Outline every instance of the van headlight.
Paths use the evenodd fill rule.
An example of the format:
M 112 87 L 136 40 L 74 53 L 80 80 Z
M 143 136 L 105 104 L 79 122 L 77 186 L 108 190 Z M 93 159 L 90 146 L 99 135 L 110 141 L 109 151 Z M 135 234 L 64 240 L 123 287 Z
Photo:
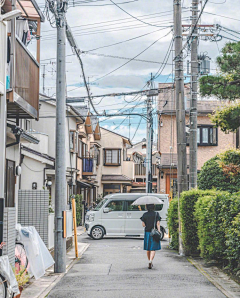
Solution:
M 90 221 L 90 222 L 94 221 L 95 215 L 96 214 L 88 214 L 90 215 L 86 215 L 86 221 Z

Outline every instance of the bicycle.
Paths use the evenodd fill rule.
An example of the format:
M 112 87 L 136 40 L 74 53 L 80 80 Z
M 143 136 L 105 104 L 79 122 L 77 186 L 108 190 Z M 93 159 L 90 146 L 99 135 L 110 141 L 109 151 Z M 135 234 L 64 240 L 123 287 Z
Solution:
M 12 298 L 14 297 L 14 293 L 10 290 L 10 285 L 8 280 L 4 275 L 4 273 L 0 271 L 0 297 L 3 298 Z M 0 245 L 0 249 L 2 249 L 5 244 L 3 241 Z
M 28 265 L 28 260 L 24 246 L 20 241 L 19 231 L 17 229 L 17 233 L 15 243 L 15 268 L 16 272 L 18 272 L 22 271 L 22 273 L 26 271 L 27 271 Z M 25 229 L 21 229 L 21 232 L 26 235 L 29 233 L 23 230 Z

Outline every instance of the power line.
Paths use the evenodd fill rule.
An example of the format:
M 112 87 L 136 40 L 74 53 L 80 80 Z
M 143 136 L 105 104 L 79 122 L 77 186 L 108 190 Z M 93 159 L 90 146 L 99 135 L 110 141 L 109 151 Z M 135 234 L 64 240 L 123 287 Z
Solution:
M 118 23 L 119 21 L 130 20 L 126 22 L 122 22 L 119 24 L 123 23 L 136 22 L 130 18 L 122 18 L 120 19 L 119 19 L 108 21 L 99 22 L 86 24 L 74 26 L 70 27 L 73 29 L 74 28 L 78 28 L 78 27 L 82 28 L 83 27 L 96 25 L 105 24 L 116 22 Z M 149 16 L 152 16 L 149 18 L 163 17 L 160 15 L 164 14 L 163 16 L 172 15 L 173 10 L 167 10 L 169 11 L 155 13 L 149 14 L 138 16 L 138 18 L 145 18 Z M 45 30 L 40 32 L 44 33 L 45 32 L 49 32 L 49 30 Z M 186 10 L 183 12 L 188 12 L 189 9 L 187 7 Z M 159 15 L 159 16 L 152 17 L 155 15 Z
M 195 23 L 195 24 L 191 30 L 190 34 L 187 36 L 187 40 L 186 42 L 180 51 L 174 58 L 174 60 L 181 55 L 183 51 L 186 47 L 188 44 L 189 46 L 189 41 L 193 34 L 193 33 L 195 30 L 199 20 L 200 19 L 206 5 L 208 1 L 209 0 L 205 0 L 205 3 L 204 3 L 202 8 Z
M 123 67 L 132 61 L 146 51 L 155 44 L 161 39 L 167 36 L 171 31 L 169 32 L 165 35 L 156 40 L 152 43 L 146 48 L 138 54 L 132 58 L 128 61 L 111 71 L 104 75 L 94 81 L 93 82 L 93 83 L 102 79 L 116 71 Z M 77 87 L 73 89 L 68 91 L 69 92 L 73 91 L 77 89 L 79 89 L 79 87 Z
M 205 11 L 204 13 L 207 14 L 218 16 L 229 19 L 237 21 L 240 21 L 240 19 L 236 19 L 228 16 L 225 16 L 221 15 L 208 12 Z
M 142 120 L 142 119 L 141 117 L 135 132 L 131 140 L 132 142 L 138 130 Z M 133 124 L 133 123 L 132 122 L 132 124 Z
M 142 23 L 146 24 L 150 26 L 158 27 L 159 26 L 149 23 L 145 22 L 129 13 L 118 5 L 118 4 L 111 0 L 109 1 L 111 2 L 121 10 L 131 17 Z

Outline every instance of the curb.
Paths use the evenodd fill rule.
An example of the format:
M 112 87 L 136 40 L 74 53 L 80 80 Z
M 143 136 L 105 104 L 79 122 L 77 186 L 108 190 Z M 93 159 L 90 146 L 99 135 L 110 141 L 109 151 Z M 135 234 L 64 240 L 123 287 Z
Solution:
M 79 257 L 74 259 L 68 266 L 66 269 L 66 272 L 62 273 L 46 288 L 38 297 L 39 298 L 43 298 L 47 297 L 50 292 L 54 287 L 68 272 L 80 259 L 84 253 L 88 248 L 90 245 L 91 244 L 87 244 L 82 250 L 83 251 L 79 252 L 80 256 Z
M 220 273 L 220 271 L 223 278 L 221 280 L 220 274 L 216 275 L 211 272 L 211 269 L 205 268 L 207 269 L 204 269 L 200 262 L 198 262 L 190 257 L 186 259 L 206 277 L 213 285 L 217 288 L 228 298 L 238 298 L 240 293 L 240 286 L 235 282 L 229 278 L 229 277 L 216 267 L 213 268 L 218 271 Z M 233 291 L 235 287 L 236 291 Z

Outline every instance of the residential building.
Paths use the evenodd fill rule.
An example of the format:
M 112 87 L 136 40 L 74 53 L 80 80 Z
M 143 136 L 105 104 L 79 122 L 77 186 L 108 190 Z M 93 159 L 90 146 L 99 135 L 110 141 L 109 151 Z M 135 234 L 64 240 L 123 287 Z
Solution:
M 159 87 L 161 91 L 158 98 L 158 151 L 160 151 L 161 155 L 160 163 L 158 173 L 158 193 L 170 193 L 170 191 L 177 192 L 177 151 L 176 118 L 176 112 L 174 96 L 174 90 L 172 84 L 161 84 L 160 82 Z M 232 133 L 226 134 L 219 129 L 214 127 L 210 120 L 209 115 L 215 111 L 222 103 L 217 100 L 200 100 L 198 102 L 198 115 L 197 119 L 198 123 L 198 148 L 197 155 L 198 171 L 200 171 L 204 163 L 215 155 L 224 151 L 230 148 L 236 147 L 236 134 Z M 188 132 L 189 122 L 190 92 L 190 84 L 185 84 L 186 124 L 186 132 Z M 189 142 L 187 137 L 187 160 L 188 172 L 189 170 Z
M 31 134 L 35 136 L 41 140 L 38 146 L 31 146 L 31 149 L 41 153 L 45 154 L 55 161 L 56 151 L 56 134 L 55 130 L 56 126 L 56 101 L 44 95 L 40 94 L 40 100 L 39 121 L 32 121 L 30 125 L 31 127 Z M 78 126 L 84 123 L 84 119 L 77 109 L 69 105 L 66 105 L 66 117 L 65 124 L 66 128 L 65 132 L 66 164 L 66 177 L 67 181 L 66 190 L 66 205 L 70 209 L 71 201 L 70 203 L 71 195 L 76 192 L 77 174 L 78 170 L 77 166 L 78 144 Z M 52 206 L 54 210 L 55 186 L 55 174 L 54 163 L 46 167 L 42 180 L 38 187 L 41 188 L 46 185 L 46 181 L 51 181 Z
M 132 184 L 131 192 L 141 192 L 145 193 L 146 191 L 146 153 L 147 147 L 146 140 L 145 137 L 142 141 L 132 145 L 132 147 L 127 150 L 127 152 L 128 158 L 134 162 L 134 180 Z M 152 192 L 157 192 L 157 164 L 159 156 L 159 154 L 157 150 L 157 144 L 153 142 L 152 151 Z
M 102 127 L 100 129 L 101 135 L 101 139 L 98 143 L 102 146 L 99 149 L 99 164 L 97 174 L 97 179 L 99 187 L 98 190 L 98 196 L 101 197 L 113 193 L 125 193 L 130 191 L 132 183 L 134 176 L 134 161 L 127 159 L 127 148 L 132 145 L 131 141 L 126 137 Z
M 85 106 L 75 108 L 79 111 L 85 120 L 83 124 L 78 124 L 78 142 L 77 165 L 78 172 L 77 175 L 77 189 L 76 193 L 82 195 L 83 200 L 87 206 L 92 206 L 96 201 L 99 186 L 99 182 L 97 179 L 97 172 L 99 168 L 100 162 L 100 152 L 101 144 L 100 146 L 101 135 L 98 118 L 90 113 L 88 108 Z
M 21 159 L 20 152 L 21 142 L 25 147 L 32 143 L 36 144 L 40 141 L 25 130 L 30 119 L 38 119 L 39 114 L 39 101 L 38 97 L 39 91 L 40 38 L 40 24 L 44 21 L 44 17 L 37 4 L 34 0 L 22 1 L 24 0 L 18 0 L 14 5 L 10 0 L 6 0 L 1 9 L 3 14 L 7 13 L 16 8 L 22 11 L 21 17 L 6 22 L 6 30 L 7 34 L 3 34 L 3 28 L 1 28 L 1 38 L 5 37 L 5 41 L 1 42 L 1 50 L 6 52 L 6 59 L 0 68 L 4 70 L 4 83 L 6 90 L 5 96 L 7 105 L 6 157 L 5 178 L 5 192 L 4 235 L 4 239 L 7 244 L 4 248 L 3 253 L 10 255 L 10 262 L 14 264 L 15 233 L 11 233 L 12 228 L 14 229 L 17 218 L 18 200 L 18 194 L 21 178 Z M 32 38 L 37 38 L 36 47 L 36 57 L 28 50 L 28 44 Z

